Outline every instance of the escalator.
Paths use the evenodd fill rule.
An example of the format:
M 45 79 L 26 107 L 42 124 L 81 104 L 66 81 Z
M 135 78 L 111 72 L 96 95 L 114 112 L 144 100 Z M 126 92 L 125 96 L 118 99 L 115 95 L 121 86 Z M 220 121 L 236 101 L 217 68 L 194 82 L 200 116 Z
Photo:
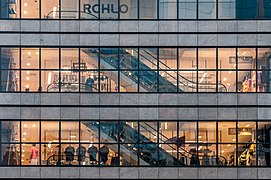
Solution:
M 157 90 L 160 92 L 191 92 L 196 91 L 197 87 L 201 91 L 216 91 L 216 83 L 197 83 L 190 80 L 182 76 L 175 71 L 170 71 L 171 73 L 164 71 L 160 74 L 152 68 L 158 66 L 152 60 L 157 60 L 157 58 L 150 52 L 146 50 L 143 50 L 144 54 L 140 53 L 135 50 L 134 49 L 132 53 L 125 49 L 99 49 L 91 49 L 83 50 L 84 52 L 93 58 L 94 53 L 100 60 L 101 66 L 104 66 L 105 69 L 118 69 L 120 66 L 120 69 L 126 69 L 120 72 L 125 75 L 126 79 L 122 81 L 131 81 L 135 84 L 139 84 L 141 88 L 148 92 L 157 92 Z M 224 92 L 228 89 L 222 84 L 218 84 L 218 92 Z M 171 68 L 162 62 L 158 63 L 170 70 Z M 133 71 L 133 69 L 137 69 L 139 67 L 144 71 Z M 141 60 L 138 60 L 137 53 Z M 127 84 L 132 84 L 131 82 L 127 82 Z M 117 83 L 117 75 L 115 78 Z M 179 86 L 177 86 L 177 82 L 179 82 Z M 147 63 L 143 63 L 142 61 L 143 60 Z M 168 80 L 172 78 L 172 81 Z M 121 77 L 124 78 L 124 76 Z

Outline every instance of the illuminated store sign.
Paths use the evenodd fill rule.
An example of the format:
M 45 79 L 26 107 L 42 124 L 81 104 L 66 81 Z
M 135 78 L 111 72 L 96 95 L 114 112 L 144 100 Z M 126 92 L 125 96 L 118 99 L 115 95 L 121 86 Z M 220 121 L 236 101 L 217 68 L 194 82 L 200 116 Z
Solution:
M 93 4 L 95 5 L 88 4 L 84 4 L 84 12 L 87 13 L 91 14 L 96 13 L 115 13 L 117 14 L 118 12 L 123 13 L 127 13 L 129 9 L 127 5 L 123 4 L 121 4 L 117 10 L 116 5 L 112 4 Z
M 252 128 L 238 128 L 238 134 L 249 135 L 251 135 L 252 131 Z M 228 135 L 236 135 L 236 128 L 228 128 Z

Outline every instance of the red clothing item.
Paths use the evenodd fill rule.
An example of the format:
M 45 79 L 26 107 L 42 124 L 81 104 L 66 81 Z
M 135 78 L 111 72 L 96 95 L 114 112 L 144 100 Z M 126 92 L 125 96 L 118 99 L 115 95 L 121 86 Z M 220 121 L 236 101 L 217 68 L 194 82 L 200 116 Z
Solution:
M 34 146 L 32 147 L 31 148 L 31 159 L 37 159 L 38 157 L 38 148 Z

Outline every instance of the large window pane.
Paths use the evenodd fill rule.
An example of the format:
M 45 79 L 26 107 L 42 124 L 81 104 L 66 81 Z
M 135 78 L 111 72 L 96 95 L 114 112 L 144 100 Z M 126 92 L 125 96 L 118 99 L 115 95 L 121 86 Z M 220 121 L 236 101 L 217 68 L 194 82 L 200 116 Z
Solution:
M 20 165 L 20 144 L 1 144 L 1 148 L 0 161 L 2 166 L 16 166 Z
M 198 9 L 199 9 L 198 15 L 200 20 L 201 19 L 215 19 L 216 17 L 216 0 L 198 0 L 199 5 Z
M 41 51 L 41 68 L 44 69 L 59 69 L 59 49 L 57 48 L 42 48 Z
M 159 51 L 159 68 L 164 70 L 168 70 L 177 69 L 177 50 L 176 48 L 172 49 L 168 48 L 160 48 Z
M 157 0 L 139 0 L 139 18 L 142 19 L 157 19 Z
M 257 0 L 238 0 L 236 1 L 237 15 L 236 13 L 237 19 L 255 19 L 257 16 Z
M 118 71 L 100 71 L 99 81 L 100 87 L 99 86 L 100 92 L 119 92 L 119 83 L 118 78 L 119 74 Z
M 39 136 L 40 138 L 40 125 L 39 121 L 22 121 L 22 130 L 21 135 L 23 143 L 24 142 L 38 142 L 40 141 Z
M 45 0 L 41 0 L 41 18 L 52 19 L 59 19 L 59 0 L 49 0 L 51 1 Z
M 256 123 L 254 122 L 245 122 L 241 121 L 239 122 L 238 123 L 238 143 L 256 143 Z
M 8 0 L 1 0 L 0 3 L 0 10 L 1 8 L 0 14 L 0 18 L 20 18 L 20 1 L 18 0 L 17 1 L 13 0 L 14 1 Z
M 209 142 L 215 143 L 216 141 L 216 122 L 199 122 L 198 124 L 199 128 L 198 137 L 198 142 L 201 143 L 211 143 Z
M 97 69 L 99 68 L 99 64 L 98 51 L 94 50 L 96 49 L 85 48 L 81 48 L 80 51 L 80 69 L 83 70 L 93 69 Z M 79 69 L 79 65 L 78 63 L 76 67 L 75 65 L 75 68 Z
M 1 134 L 2 140 L 0 141 L 7 143 L 15 143 L 20 141 L 20 122 L 18 121 L 0 121 L 2 122 L 1 127 Z
M 80 135 L 81 133 L 81 140 L 80 138 L 81 143 L 95 143 L 99 142 L 99 122 L 93 121 L 82 121 L 80 127 L 81 125 L 81 130 Z M 99 113 L 98 111 L 97 113 Z
M 234 48 L 219 48 L 218 51 L 218 68 L 221 69 L 230 69 L 235 70 L 236 68 L 236 49 Z
M 235 1 L 237 0 L 218 0 L 218 18 L 221 19 L 234 19 L 236 18 L 235 14 L 236 10 L 236 3 Z
M 216 69 L 216 49 L 214 48 L 200 48 L 198 51 L 198 63 L 199 69 Z
M 201 92 L 215 92 L 217 88 L 216 85 L 216 72 L 214 71 L 198 71 L 198 91 Z M 220 89 L 223 90 L 223 89 L 224 88 Z
M 157 92 L 158 85 L 158 81 L 157 76 L 158 76 L 157 71 L 140 71 L 139 74 L 139 83 L 140 87 L 139 91 L 142 92 Z
M 134 69 L 134 70 L 138 69 L 138 50 L 136 49 L 120 49 L 119 59 L 120 59 L 119 65 L 121 69 Z
M 41 17 L 39 15 L 40 11 L 39 6 L 39 1 L 37 0 L 21 0 L 21 10 L 22 8 L 21 14 L 21 18 L 37 18 Z
M 19 69 L 20 67 L 19 61 L 20 63 L 19 56 L 19 52 L 20 54 L 19 48 L 0 48 L 0 69 Z
M 232 144 L 228 143 L 230 144 L 219 144 L 218 147 L 218 158 L 217 165 L 220 166 L 236 166 L 236 144 Z
M 59 142 L 59 122 L 57 121 L 41 121 L 41 141 L 44 142 Z
M 39 67 L 39 49 L 37 48 L 22 48 L 21 53 L 21 68 L 26 69 L 38 69 Z
M 177 17 L 177 1 L 175 0 L 159 0 L 159 19 L 176 19 Z
M 192 69 L 196 69 L 197 63 L 196 53 L 196 49 L 192 48 L 179 48 L 179 52 L 178 56 L 180 57 L 178 57 L 179 63 L 179 69 L 188 69 L 186 70 Z
M 101 48 L 100 51 L 100 68 L 103 69 L 118 69 L 119 59 L 119 49 L 117 48 Z
M 197 0 L 179 0 L 179 19 L 196 19 L 197 9 Z
M 196 143 L 197 139 L 197 133 L 196 122 L 191 122 L 185 121 L 187 122 L 178 122 L 179 130 L 179 134 L 178 134 L 180 142 L 184 141 L 186 143 Z
M 99 1 L 97 0 L 80 0 L 80 18 L 83 19 L 98 19 L 99 17 L 99 12 L 100 10 L 99 5 Z
M 79 13 L 78 11 L 79 7 L 79 1 L 77 0 L 61 0 L 61 19 L 78 19 Z
M 218 74 L 218 88 L 219 92 L 236 92 L 236 72 L 234 71 L 228 70 L 230 71 L 219 71 Z
M 197 90 L 197 72 L 195 71 L 179 71 L 178 80 L 179 92 L 196 92 Z
M 158 129 L 157 122 L 153 121 L 154 122 L 148 121 L 150 122 L 146 121 L 141 121 L 140 123 L 139 121 L 140 137 L 139 142 L 142 143 L 148 143 L 152 142 L 156 143 L 159 141 L 157 141 L 158 139 L 157 138 L 158 134 L 157 127 Z
M 40 145 L 34 143 L 32 144 L 22 144 L 21 149 L 22 149 L 21 156 L 21 164 L 24 165 L 34 165 L 32 166 L 39 165 L 40 163 L 39 159 L 40 157 Z
M 20 73 L 19 70 L 9 69 L 11 70 L 0 70 L 0 91 L 3 92 L 11 92 L 20 91 L 20 76 L 19 78 Z
M 103 19 L 118 19 L 118 12 L 119 8 L 117 7 L 119 7 L 118 0 L 100 0 L 100 18 Z
M 159 71 L 159 92 L 177 92 L 177 72 L 175 71 Z
M 138 92 L 138 71 L 132 71 L 126 70 L 128 71 L 121 71 L 120 74 L 120 92 Z
M 61 142 L 65 143 L 74 142 L 79 142 L 79 122 L 71 121 L 62 121 L 61 124 Z
M 32 71 L 28 70 L 26 71 L 21 71 L 21 91 L 27 92 L 31 91 L 34 92 L 38 92 L 40 90 L 39 81 L 39 71 Z
M 256 67 L 256 49 L 254 48 L 238 48 L 238 69 L 255 69 Z
M 120 19 L 137 19 L 138 17 L 138 0 L 120 0 Z
M 158 53 L 156 48 L 147 48 L 149 49 L 145 48 L 146 49 L 141 48 L 143 49 L 139 49 L 139 60 L 140 60 L 139 64 L 139 68 L 142 69 L 148 70 L 151 69 L 157 70 L 158 68 L 158 61 L 157 59 Z
M 256 92 L 256 71 L 238 71 L 238 91 L 241 92 Z

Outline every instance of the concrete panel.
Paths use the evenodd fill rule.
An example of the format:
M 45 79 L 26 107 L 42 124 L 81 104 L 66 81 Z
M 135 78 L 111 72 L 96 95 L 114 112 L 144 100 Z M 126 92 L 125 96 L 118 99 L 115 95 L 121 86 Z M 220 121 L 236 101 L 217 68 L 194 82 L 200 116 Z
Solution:
M 158 32 L 158 21 L 139 21 L 139 32 Z
M 26 31 L 31 32 L 36 32 L 40 31 L 40 21 L 38 20 L 21 20 L 21 31 L 24 32 Z
M 119 21 L 100 21 L 100 32 L 119 32 Z
M 1 119 L 20 119 L 20 107 L 0 107 L 0 115 Z
M 83 46 L 99 46 L 100 40 L 100 35 L 98 34 L 80 34 L 80 45 Z
M 120 170 L 120 179 L 138 179 L 139 175 L 139 169 L 137 168 L 131 168 L 121 167 Z
M 20 31 L 21 29 L 21 21 L 19 20 L 0 20 L 0 31 Z
M 178 105 L 178 94 L 159 94 L 158 97 L 159 105 Z
M 217 108 L 213 108 L 213 107 L 211 108 L 199 108 L 199 119 L 206 120 L 217 120 L 218 116 L 217 118 Z
M 80 35 L 78 34 L 61 34 L 60 41 L 60 45 L 75 46 L 79 46 L 80 44 Z
M 240 32 L 256 32 L 257 30 L 257 21 L 241 20 L 243 21 L 237 21 L 238 23 L 237 31 Z
M 60 170 L 60 174 L 61 176 L 59 177 L 64 178 L 79 178 L 79 167 L 61 167 Z
M 39 107 L 21 107 L 21 118 L 24 119 L 40 119 L 41 117 L 41 108 Z
M 217 172 L 218 176 L 218 179 L 237 179 L 237 168 L 232 168 L 226 167 L 228 168 L 217 168 L 218 174 Z
M 238 42 L 238 46 L 253 46 L 257 45 L 257 34 L 238 34 L 237 36 Z
M 200 105 L 217 105 L 217 98 L 218 100 L 217 94 L 198 94 L 199 104 Z
M 216 32 L 217 30 L 217 21 L 200 21 L 196 22 L 198 23 L 198 32 Z
M 222 93 L 218 94 L 218 105 L 237 105 L 237 94 L 231 94 Z
M 198 168 L 179 168 L 179 179 L 198 179 Z
M 176 21 L 159 21 L 158 28 L 159 28 L 159 32 L 177 32 L 178 30 L 178 22 Z
M 100 100 L 99 100 L 100 98 L 99 94 L 80 94 L 80 105 L 99 105 Z
M 100 119 L 107 119 L 105 120 L 110 119 L 119 119 L 119 108 L 100 108 Z
M 63 106 L 60 110 L 61 114 L 61 119 L 79 119 L 79 108 L 73 108 L 75 107 L 71 108 L 63 108 Z
M 141 95 L 135 94 L 120 94 L 120 105 L 138 105 L 139 103 L 139 96 Z
M 257 37 L 257 45 L 262 46 L 267 46 L 271 44 L 271 35 L 269 34 L 258 34 Z
M 138 42 L 139 40 L 138 35 L 131 34 L 127 35 L 129 34 L 121 34 L 120 37 L 120 46 L 138 46 Z
M 80 20 L 80 32 L 99 32 L 100 28 L 100 21 L 91 21 L 85 20 L 87 21 Z
M 120 108 L 120 119 L 127 120 L 125 119 L 130 120 L 132 119 L 135 120 L 139 118 L 139 108 Z
M 139 119 L 142 120 L 147 120 L 145 119 L 151 120 L 155 120 L 153 119 L 157 120 L 158 118 L 158 108 L 139 108 Z
M 96 167 L 80 167 L 80 179 L 99 179 L 99 172 L 100 168 Z
M 139 26 L 138 21 L 119 21 L 119 27 L 120 25 L 119 30 L 121 32 L 138 32 L 139 28 Z
M 198 38 L 197 35 L 191 34 L 179 34 L 178 43 L 179 46 L 196 46 L 198 45 L 197 40 L 198 42 Z
M 60 178 L 60 167 L 41 167 L 41 178 Z
M 218 119 L 221 120 L 236 120 L 237 118 L 237 108 L 218 108 Z
M 178 27 L 179 25 L 178 29 L 179 27 L 178 31 L 181 32 L 197 32 L 197 21 L 178 21 Z
M 21 45 L 35 45 L 39 46 L 40 44 L 41 38 L 40 34 L 21 34 Z
M 219 34 L 218 37 L 218 46 L 237 46 L 237 34 Z
M 220 32 L 236 32 L 237 30 L 237 21 L 218 21 L 217 24 L 217 31 Z
M 20 104 L 20 94 L 18 93 L 0 93 L 0 104 L 3 105 L 7 105 L 11 104 L 16 105 Z
M 158 34 L 153 35 L 153 34 L 151 35 L 150 33 L 149 35 L 145 34 L 139 34 L 139 46 L 158 46 Z
M 258 101 L 257 97 L 258 98 L 256 93 L 250 93 L 246 94 L 247 93 L 243 94 L 238 94 L 238 105 L 256 105 L 258 104 L 257 99 Z
M 120 101 L 119 96 L 121 95 L 117 94 L 100 94 L 100 105 L 119 105 Z
M 139 179 L 158 179 L 159 175 L 158 177 L 158 168 L 152 167 L 146 167 L 142 168 L 139 168 Z
M 213 34 L 209 35 L 208 33 L 208 35 L 204 34 L 199 34 L 198 37 L 198 46 L 217 46 L 217 35 Z
M 119 35 L 117 34 L 100 34 L 100 45 L 103 46 L 119 46 Z
M 58 32 L 60 29 L 60 21 L 53 21 L 50 20 L 46 21 L 41 21 L 41 31 L 46 32 Z
M 271 173 L 270 168 L 264 168 L 260 167 L 262 168 L 258 168 L 258 174 L 257 178 L 260 179 L 271 179 Z
M 40 178 L 41 176 L 41 167 L 21 167 L 21 178 Z
M 237 169 L 238 179 L 257 179 L 257 173 L 258 175 L 257 170 L 257 168 L 239 168 Z
M 259 93 L 258 96 L 258 105 L 271 105 L 271 94 L 267 93 L 269 94 Z
M 179 108 L 178 111 L 179 111 L 178 116 L 179 120 L 197 120 L 198 118 L 198 108 Z
M 59 105 L 60 103 L 60 93 L 41 93 L 41 104 L 44 105 Z
M 41 97 L 39 93 L 22 93 L 21 96 L 21 104 L 24 105 L 39 105 L 41 101 Z
M 101 109 L 97 108 L 82 108 L 84 107 L 80 108 L 80 119 L 99 119 L 100 112 L 98 111 Z
M 269 32 L 271 28 L 271 22 L 270 21 L 262 20 L 258 20 L 257 23 L 257 32 Z
M 176 34 L 160 34 L 159 37 L 159 46 L 177 46 L 178 40 L 178 35 Z
M 79 32 L 79 22 L 81 21 L 76 20 L 70 21 L 62 20 L 60 21 L 61 25 L 60 23 L 60 28 L 61 32 Z
M 179 171 L 178 173 L 179 168 L 175 167 L 175 168 L 166 167 L 168 168 L 160 168 L 158 169 L 158 173 L 159 179 L 178 179 L 179 175 Z
M 179 105 L 198 105 L 198 94 L 178 94 L 179 98 L 178 97 Z
M 20 34 L 0 34 L 0 45 L 15 45 L 19 46 L 20 45 L 21 39 Z
M 41 119 L 60 119 L 60 107 L 41 107 Z
M 158 114 L 159 118 L 159 120 L 178 120 L 178 108 L 159 108 Z
M 21 176 L 20 171 L 20 167 L 0 167 L 0 178 L 20 178 Z
M 106 178 L 107 179 L 118 179 L 119 177 L 119 168 L 117 167 L 112 167 L 108 168 L 100 168 L 100 178 L 102 179 Z
M 140 94 L 139 97 L 139 105 L 158 105 L 158 94 Z
M 199 169 L 198 173 L 199 171 L 198 178 L 201 179 L 217 179 L 217 168 L 202 168 L 204 167 L 200 168 Z
M 241 120 L 254 120 L 258 118 L 258 112 L 257 108 L 238 108 L 238 119 Z
M 48 46 L 58 46 L 59 44 L 59 38 L 60 38 L 59 34 L 41 34 L 41 45 Z
M 80 98 L 80 94 L 76 93 L 74 94 L 61 94 L 60 101 L 61 99 L 61 105 L 79 105 Z
M 258 119 L 263 120 L 265 119 L 270 120 L 271 114 L 271 108 L 258 108 Z

